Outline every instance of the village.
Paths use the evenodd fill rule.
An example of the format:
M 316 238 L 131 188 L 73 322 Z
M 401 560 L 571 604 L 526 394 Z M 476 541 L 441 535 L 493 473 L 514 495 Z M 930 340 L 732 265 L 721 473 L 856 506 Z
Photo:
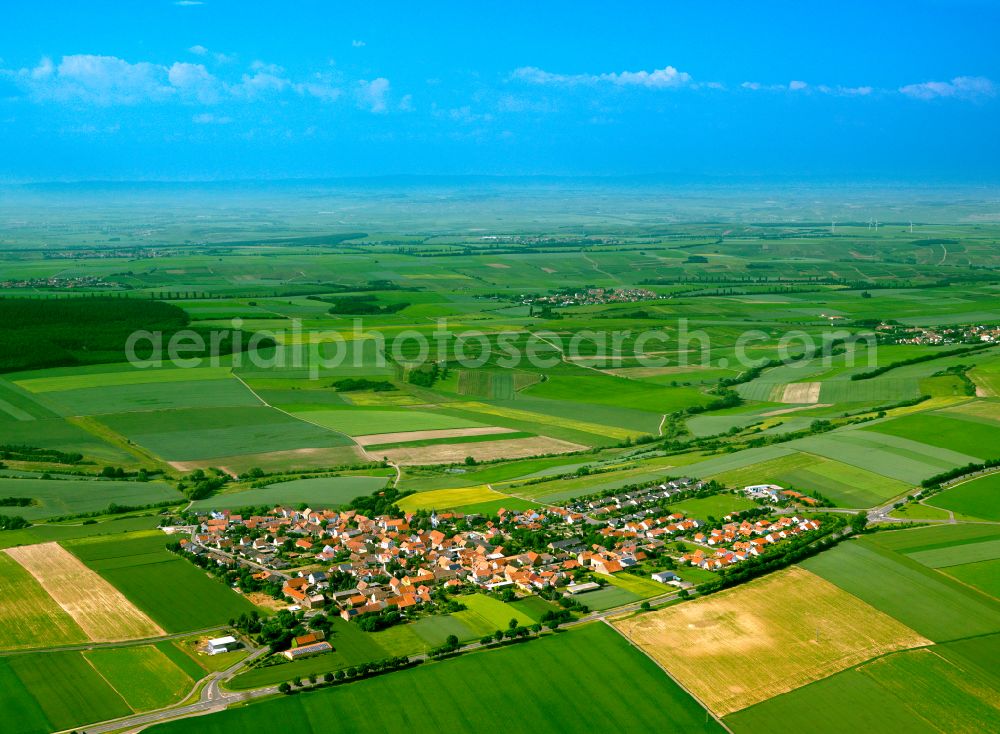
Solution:
M 179 549 L 203 563 L 225 569 L 241 567 L 251 571 L 256 588 L 266 588 L 292 612 L 333 614 L 377 630 L 384 618 L 396 623 L 422 615 L 448 613 L 449 596 L 475 592 L 493 593 L 508 601 L 531 594 L 562 601 L 564 608 L 575 606 L 617 574 L 639 576 L 664 585 L 664 593 L 694 589 L 683 568 L 714 572 L 763 554 L 768 548 L 821 528 L 821 520 L 803 517 L 788 506 L 813 498 L 772 485 L 755 485 L 733 493 L 710 483 L 684 478 L 572 501 L 563 506 L 547 506 L 518 511 L 499 509 L 494 516 L 425 512 L 369 517 L 355 510 L 276 507 L 263 514 L 245 515 L 225 510 L 199 515 L 184 530 L 191 534 L 179 542 Z M 717 518 L 696 518 L 663 509 L 680 499 L 716 496 L 725 492 L 755 499 L 754 507 Z M 286 651 L 290 657 L 321 653 L 330 645 L 316 638 Z

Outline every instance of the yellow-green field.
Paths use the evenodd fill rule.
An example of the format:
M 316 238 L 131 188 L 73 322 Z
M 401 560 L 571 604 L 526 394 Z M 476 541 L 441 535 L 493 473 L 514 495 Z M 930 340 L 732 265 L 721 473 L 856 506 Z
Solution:
M 720 717 L 792 690 L 885 653 L 932 644 L 916 632 L 828 582 L 800 568 L 794 567 L 702 599 L 616 622 L 616 627 L 670 672 L 681 683 Z

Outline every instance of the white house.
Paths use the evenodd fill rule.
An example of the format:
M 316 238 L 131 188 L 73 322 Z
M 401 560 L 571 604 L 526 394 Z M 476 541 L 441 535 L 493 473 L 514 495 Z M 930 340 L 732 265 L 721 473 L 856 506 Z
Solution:
M 227 652 L 238 648 L 242 645 L 234 636 L 226 636 L 209 640 L 207 652 L 212 655 Z

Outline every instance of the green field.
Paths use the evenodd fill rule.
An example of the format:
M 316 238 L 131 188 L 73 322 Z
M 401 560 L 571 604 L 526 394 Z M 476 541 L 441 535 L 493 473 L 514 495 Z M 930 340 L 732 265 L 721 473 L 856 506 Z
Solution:
M 927 502 L 931 505 L 955 512 L 957 516 L 977 520 L 1000 522 L 1000 472 L 965 482 L 950 488 L 928 499 Z
M 145 482 L 125 481 L 39 479 L 23 479 L 0 477 L 0 497 L 29 497 L 36 503 L 25 507 L 0 507 L 0 514 L 19 515 L 31 521 L 59 516 L 102 511 L 112 504 L 127 506 L 142 506 L 172 500 L 183 501 L 183 496 L 167 483 L 158 481 Z
M 941 570 L 947 575 L 983 592 L 1000 601 L 1000 559 L 996 558 L 990 560 L 953 565 Z
M 670 509 L 690 517 L 704 520 L 709 517 L 720 518 L 731 513 L 757 507 L 755 502 L 742 495 L 730 494 L 718 494 L 710 497 L 689 499 L 670 504 Z
M 58 730 L 74 728 L 86 724 L 131 714 L 132 710 L 121 696 L 79 652 L 52 652 L 17 656 L 9 659 L 10 667 L 38 703 L 52 729 Z
M 909 415 L 878 423 L 865 430 L 896 436 L 985 459 L 1000 457 L 1000 448 L 997 443 L 998 428 L 994 425 L 968 420 L 950 417 L 940 413 L 921 413 Z
M 50 730 L 53 726 L 48 720 L 44 711 L 18 676 L 10 664 L 13 658 L 0 657 L 0 709 L 3 713 L 5 731 L 11 734 L 36 734 Z
M 151 535 L 142 534 L 137 537 L 107 538 L 101 537 L 65 542 L 67 549 L 106 579 L 168 632 L 183 632 L 226 624 L 228 620 L 254 608 L 247 600 L 188 561 L 165 550 L 166 536 L 156 533 Z
M 730 715 L 724 719 L 736 734 L 759 731 L 778 721 L 792 730 L 806 730 L 823 734 L 847 731 L 903 731 L 927 734 L 990 730 L 1000 723 L 1000 704 L 994 695 L 1000 680 L 994 666 L 985 667 L 972 660 L 958 646 L 940 645 L 933 647 L 897 653 L 837 674 Z M 997 651 L 997 636 L 985 638 L 995 655 Z
M 94 387 L 45 393 L 46 401 L 55 406 L 60 415 L 98 415 L 139 411 L 221 407 L 260 406 L 260 401 L 236 379 L 223 380 L 213 379 L 209 380 L 171 381 Z
M 101 416 L 100 421 L 116 432 L 168 460 L 187 461 L 294 449 L 344 446 L 352 444 L 350 439 L 343 435 L 295 418 L 268 407 L 232 407 L 212 409 L 190 409 L 117 414 Z
M 771 483 L 808 494 L 815 491 L 842 507 L 870 507 L 906 492 L 909 488 L 908 484 L 843 462 L 803 452 L 783 456 L 719 474 L 711 477 L 728 486 L 738 488 L 754 484 Z
M 105 680 L 113 686 L 131 708 L 137 712 L 162 708 L 180 700 L 193 688 L 194 680 L 156 647 L 148 645 L 128 647 L 87 650 L 83 655 Z
M 216 495 L 194 503 L 193 508 L 205 510 L 212 509 L 232 509 L 251 506 L 287 504 L 296 506 L 301 503 L 321 508 L 332 508 L 344 505 L 359 496 L 368 495 L 377 489 L 384 487 L 387 481 L 386 477 L 345 476 L 343 477 L 309 478 L 283 482 L 264 487 Z
M 417 729 L 432 728 L 453 731 L 476 731 L 488 720 L 499 731 L 536 733 L 634 731 L 683 732 L 716 732 L 722 729 L 704 710 L 646 658 L 605 625 L 595 624 L 504 649 L 474 654 L 324 691 L 272 701 L 156 727 L 150 731 L 195 734 L 255 732 L 290 721 L 337 722 L 338 732 L 365 732 L 393 728 L 402 720 Z M 631 695 L 620 695 L 626 688 Z
M 5 553 L 0 552 L 0 650 L 53 646 L 85 642 L 88 638 L 72 617 L 57 604 L 34 578 L 18 563 Z
M 1000 631 L 1000 604 L 910 559 L 864 541 L 853 541 L 839 544 L 835 549 L 807 559 L 802 565 L 907 625 L 921 634 L 937 642 L 941 642 Z
M 981 542 L 963 544 L 942 548 L 911 552 L 906 555 L 922 564 L 932 568 L 939 568 L 1000 558 L 1000 540 L 986 540 Z
M 332 410 L 321 409 L 304 411 L 290 411 L 302 420 L 317 424 L 351 436 L 414 431 L 479 427 L 485 424 L 441 413 L 411 410 L 352 409 Z
M 481 637 L 494 632 L 499 629 L 506 630 L 511 619 L 516 619 L 519 625 L 526 626 L 533 624 L 535 620 L 529 615 L 508 604 L 482 594 L 460 596 L 458 600 L 468 608 L 452 615 L 463 623 L 472 631 L 473 635 Z

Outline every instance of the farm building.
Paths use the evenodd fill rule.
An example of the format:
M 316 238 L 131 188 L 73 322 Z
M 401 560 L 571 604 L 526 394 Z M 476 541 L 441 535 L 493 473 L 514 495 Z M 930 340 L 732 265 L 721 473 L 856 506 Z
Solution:
M 219 637 L 221 638 L 210 639 L 207 644 L 207 652 L 212 655 L 231 651 L 241 647 L 241 643 L 233 636 Z
M 322 641 L 311 644 L 293 648 L 286 650 L 282 654 L 290 660 L 296 660 L 332 651 L 333 649 L 329 642 Z

